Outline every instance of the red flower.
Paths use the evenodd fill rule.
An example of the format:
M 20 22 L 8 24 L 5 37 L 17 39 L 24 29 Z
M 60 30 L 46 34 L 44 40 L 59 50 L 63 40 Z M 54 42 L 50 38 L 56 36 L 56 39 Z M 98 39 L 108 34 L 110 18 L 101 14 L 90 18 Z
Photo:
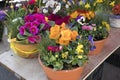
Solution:
M 28 3 L 30 5 L 32 5 L 36 3 L 36 0 L 29 0 Z
M 62 50 L 61 46 L 48 46 L 47 49 L 49 51 L 56 52 L 60 52 L 58 51 Z
M 116 4 L 118 5 L 115 5 L 112 9 L 113 14 L 118 15 L 120 14 L 120 4 Z

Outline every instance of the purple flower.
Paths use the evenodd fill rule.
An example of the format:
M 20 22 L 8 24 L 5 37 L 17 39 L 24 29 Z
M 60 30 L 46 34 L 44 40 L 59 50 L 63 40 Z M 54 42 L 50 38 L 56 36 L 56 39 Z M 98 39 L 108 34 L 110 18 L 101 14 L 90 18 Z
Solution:
M 64 21 L 64 23 L 68 23 L 70 16 L 68 16 L 62 17 L 55 14 L 52 14 L 48 16 L 48 19 L 54 21 L 56 21 L 54 22 L 58 25 L 61 25 Z
M 37 27 L 38 26 L 31 26 L 30 29 L 30 33 L 34 35 L 38 34 L 39 30 Z
M 58 51 L 62 50 L 62 47 L 60 46 L 48 46 L 47 49 L 49 51 L 56 52 L 60 52 Z
M 91 45 L 90 49 L 92 52 L 95 48 L 96 50 L 96 47 L 94 43 L 93 38 L 90 34 L 88 37 L 89 42 L 90 40 Z
M 26 21 L 24 22 L 32 22 L 36 19 L 35 18 L 32 14 L 28 14 L 30 15 L 25 16 L 24 20 Z
M 25 26 L 20 26 L 19 31 L 21 35 L 24 35 L 25 31 Z
M 5 19 L 6 15 L 4 11 L 0 11 L 0 21 L 6 20 Z
M 28 41 L 31 43 L 39 43 L 41 40 L 41 36 L 39 35 L 37 36 L 30 36 L 28 37 Z

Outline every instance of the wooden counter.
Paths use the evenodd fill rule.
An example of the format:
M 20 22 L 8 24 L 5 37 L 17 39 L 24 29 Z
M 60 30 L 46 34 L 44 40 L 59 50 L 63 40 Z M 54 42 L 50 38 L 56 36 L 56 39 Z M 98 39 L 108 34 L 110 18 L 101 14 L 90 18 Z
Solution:
M 5 67 L 15 73 L 18 74 L 18 75 L 26 80 L 48 80 L 43 70 L 39 64 L 37 59 L 25 59 L 18 56 L 14 54 L 13 54 L 12 50 L 9 50 L 0 55 L 0 61 L 1 65 Z M 99 55 L 89 56 L 89 62 L 86 66 L 83 73 L 82 72 L 82 76 L 80 80 L 85 80 L 94 70 L 108 58 L 114 51 L 120 47 L 120 29 L 114 28 L 112 28 L 110 32 L 110 34 L 106 44 L 105 45 L 103 50 Z

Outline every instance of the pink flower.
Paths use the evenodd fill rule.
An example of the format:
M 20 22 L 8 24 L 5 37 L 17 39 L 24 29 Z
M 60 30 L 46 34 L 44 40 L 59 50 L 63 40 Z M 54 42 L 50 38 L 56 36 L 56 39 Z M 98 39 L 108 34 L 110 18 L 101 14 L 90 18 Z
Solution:
M 82 26 L 82 30 L 93 30 L 93 27 L 89 25 L 90 26 L 84 25 Z
M 25 31 L 25 26 L 21 26 L 19 29 L 20 34 L 23 35 L 24 35 Z
M 37 36 L 30 36 L 28 37 L 28 41 L 31 43 L 39 43 L 41 40 L 41 36 L 39 35 Z
M 31 26 L 29 30 L 30 30 L 30 33 L 34 35 L 38 34 L 39 30 L 37 27 L 38 26 L 33 26 L 35 25 Z
M 59 46 L 48 46 L 47 49 L 48 51 L 57 52 L 61 51 L 63 49 Z

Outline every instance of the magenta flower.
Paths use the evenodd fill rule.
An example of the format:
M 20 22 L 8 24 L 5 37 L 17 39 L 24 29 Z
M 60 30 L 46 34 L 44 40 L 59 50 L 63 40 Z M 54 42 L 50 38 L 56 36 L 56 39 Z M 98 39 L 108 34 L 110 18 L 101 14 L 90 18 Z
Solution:
M 46 22 L 45 19 L 45 15 L 44 14 L 36 13 L 33 15 L 36 20 L 41 23 Z
M 29 0 L 28 4 L 31 5 L 35 4 L 36 0 Z
M 54 22 L 58 25 L 61 25 L 64 21 L 64 23 L 68 23 L 70 16 L 68 16 L 62 17 L 55 14 L 52 14 L 48 16 L 48 19 L 54 21 L 56 21 Z
M 40 24 L 36 19 L 33 23 L 32 21 L 32 25 L 37 26 L 41 25 Z
M 34 35 L 38 34 L 39 30 L 37 27 L 38 26 L 31 26 L 29 30 L 30 30 L 30 33 Z
M 25 25 L 25 27 L 29 29 L 32 25 L 32 23 L 30 22 L 26 22 Z
M 25 26 L 20 26 L 19 31 L 21 35 L 24 35 L 25 31 Z
M 30 36 L 28 37 L 28 41 L 31 43 L 39 43 L 41 40 L 41 36 L 39 35 L 37 36 Z
M 32 22 L 36 19 L 35 18 L 32 14 L 28 14 L 30 15 L 25 16 L 24 20 L 26 21 L 24 22 Z
M 62 48 L 58 46 L 48 46 L 47 49 L 49 51 L 55 52 L 59 52 Z
M 45 25 L 42 30 L 50 30 L 51 26 L 47 23 L 44 23 Z

